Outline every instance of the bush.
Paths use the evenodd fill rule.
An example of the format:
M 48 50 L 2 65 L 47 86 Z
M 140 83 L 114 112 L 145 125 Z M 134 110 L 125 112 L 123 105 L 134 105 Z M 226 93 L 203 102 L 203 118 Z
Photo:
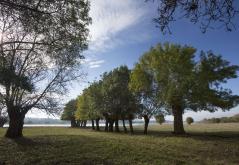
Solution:
M 187 117 L 186 120 L 186 121 L 190 126 L 194 121 L 195 120 L 191 117 Z
M 156 122 L 160 124 L 160 125 L 165 122 L 165 120 L 164 115 L 160 114 L 161 115 L 157 115 L 155 116 Z

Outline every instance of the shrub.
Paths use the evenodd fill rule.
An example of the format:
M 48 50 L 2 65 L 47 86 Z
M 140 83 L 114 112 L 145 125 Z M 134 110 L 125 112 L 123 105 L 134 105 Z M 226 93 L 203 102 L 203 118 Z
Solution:
M 160 124 L 160 125 L 165 122 L 165 120 L 164 115 L 160 114 L 161 115 L 157 115 L 155 116 L 156 122 Z
M 186 121 L 190 126 L 194 121 L 195 120 L 191 117 L 187 117 L 186 120 Z

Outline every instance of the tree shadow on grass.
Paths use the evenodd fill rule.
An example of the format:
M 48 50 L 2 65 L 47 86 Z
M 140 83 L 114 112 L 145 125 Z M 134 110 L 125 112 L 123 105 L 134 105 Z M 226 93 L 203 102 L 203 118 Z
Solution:
M 171 131 L 160 131 L 149 130 L 148 133 L 149 136 L 158 137 L 176 137 L 191 138 L 201 140 L 222 140 L 220 141 L 226 140 L 224 141 L 231 140 L 239 140 L 239 132 L 232 131 L 228 131 L 212 132 L 194 132 L 192 131 L 184 133 L 186 134 L 179 135 L 175 134 Z M 134 134 L 137 135 L 144 135 L 142 131 L 138 130 L 136 130 Z

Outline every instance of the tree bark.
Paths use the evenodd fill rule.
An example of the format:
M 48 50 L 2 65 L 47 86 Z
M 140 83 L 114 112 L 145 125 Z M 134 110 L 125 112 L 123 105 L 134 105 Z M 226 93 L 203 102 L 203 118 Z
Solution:
M 91 122 L 92 120 L 92 129 L 95 130 L 94 121 L 92 118 Z
M 99 123 L 100 119 L 101 118 L 97 118 L 96 121 L 96 130 L 99 131 L 100 131 Z
M 143 116 L 144 118 L 145 123 L 144 128 L 144 134 L 147 135 L 148 131 L 148 125 L 150 120 L 148 116 L 149 115 L 145 115 Z
M 133 130 L 132 119 L 129 119 L 130 134 L 131 133 L 132 135 L 134 131 Z
M 177 134 L 185 134 L 183 123 L 183 111 L 182 107 L 177 105 L 173 105 L 172 107 L 174 118 L 174 133 Z
M 115 132 L 120 132 L 119 127 L 119 122 L 118 124 L 119 120 L 117 118 L 115 121 Z
M 25 114 L 26 113 L 20 112 L 18 110 L 12 109 L 14 110 L 10 110 L 8 111 L 9 119 L 9 126 L 5 135 L 5 137 L 10 138 L 18 138 L 23 136 L 22 132 L 24 123 Z
M 124 132 L 127 133 L 127 129 L 125 125 L 125 121 L 126 120 L 122 119 L 123 124 Z

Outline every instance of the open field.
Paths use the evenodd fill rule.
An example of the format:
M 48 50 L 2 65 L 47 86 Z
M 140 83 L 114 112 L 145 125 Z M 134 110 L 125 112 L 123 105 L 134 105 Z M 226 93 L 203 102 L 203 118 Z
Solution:
M 239 124 L 195 124 L 191 126 L 184 125 L 188 134 L 184 136 L 176 136 L 171 134 L 172 126 L 166 124 L 161 126 L 157 125 L 149 126 L 149 136 L 142 135 L 142 127 L 137 127 L 134 135 L 119 133 L 114 133 L 96 132 L 89 129 L 78 129 L 53 127 L 27 128 L 24 129 L 25 138 L 14 140 L 7 139 L 3 137 L 6 129 L 0 127 L 0 164 L 43 164 L 83 164 L 87 165 L 96 164 L 106 164 L 110 165 L 115 164 L 140 164 L 151 165 L 168 164 L 173 165 L 190 164 L 211 165 L 216 164 L 235 165 L 239 165 Z

